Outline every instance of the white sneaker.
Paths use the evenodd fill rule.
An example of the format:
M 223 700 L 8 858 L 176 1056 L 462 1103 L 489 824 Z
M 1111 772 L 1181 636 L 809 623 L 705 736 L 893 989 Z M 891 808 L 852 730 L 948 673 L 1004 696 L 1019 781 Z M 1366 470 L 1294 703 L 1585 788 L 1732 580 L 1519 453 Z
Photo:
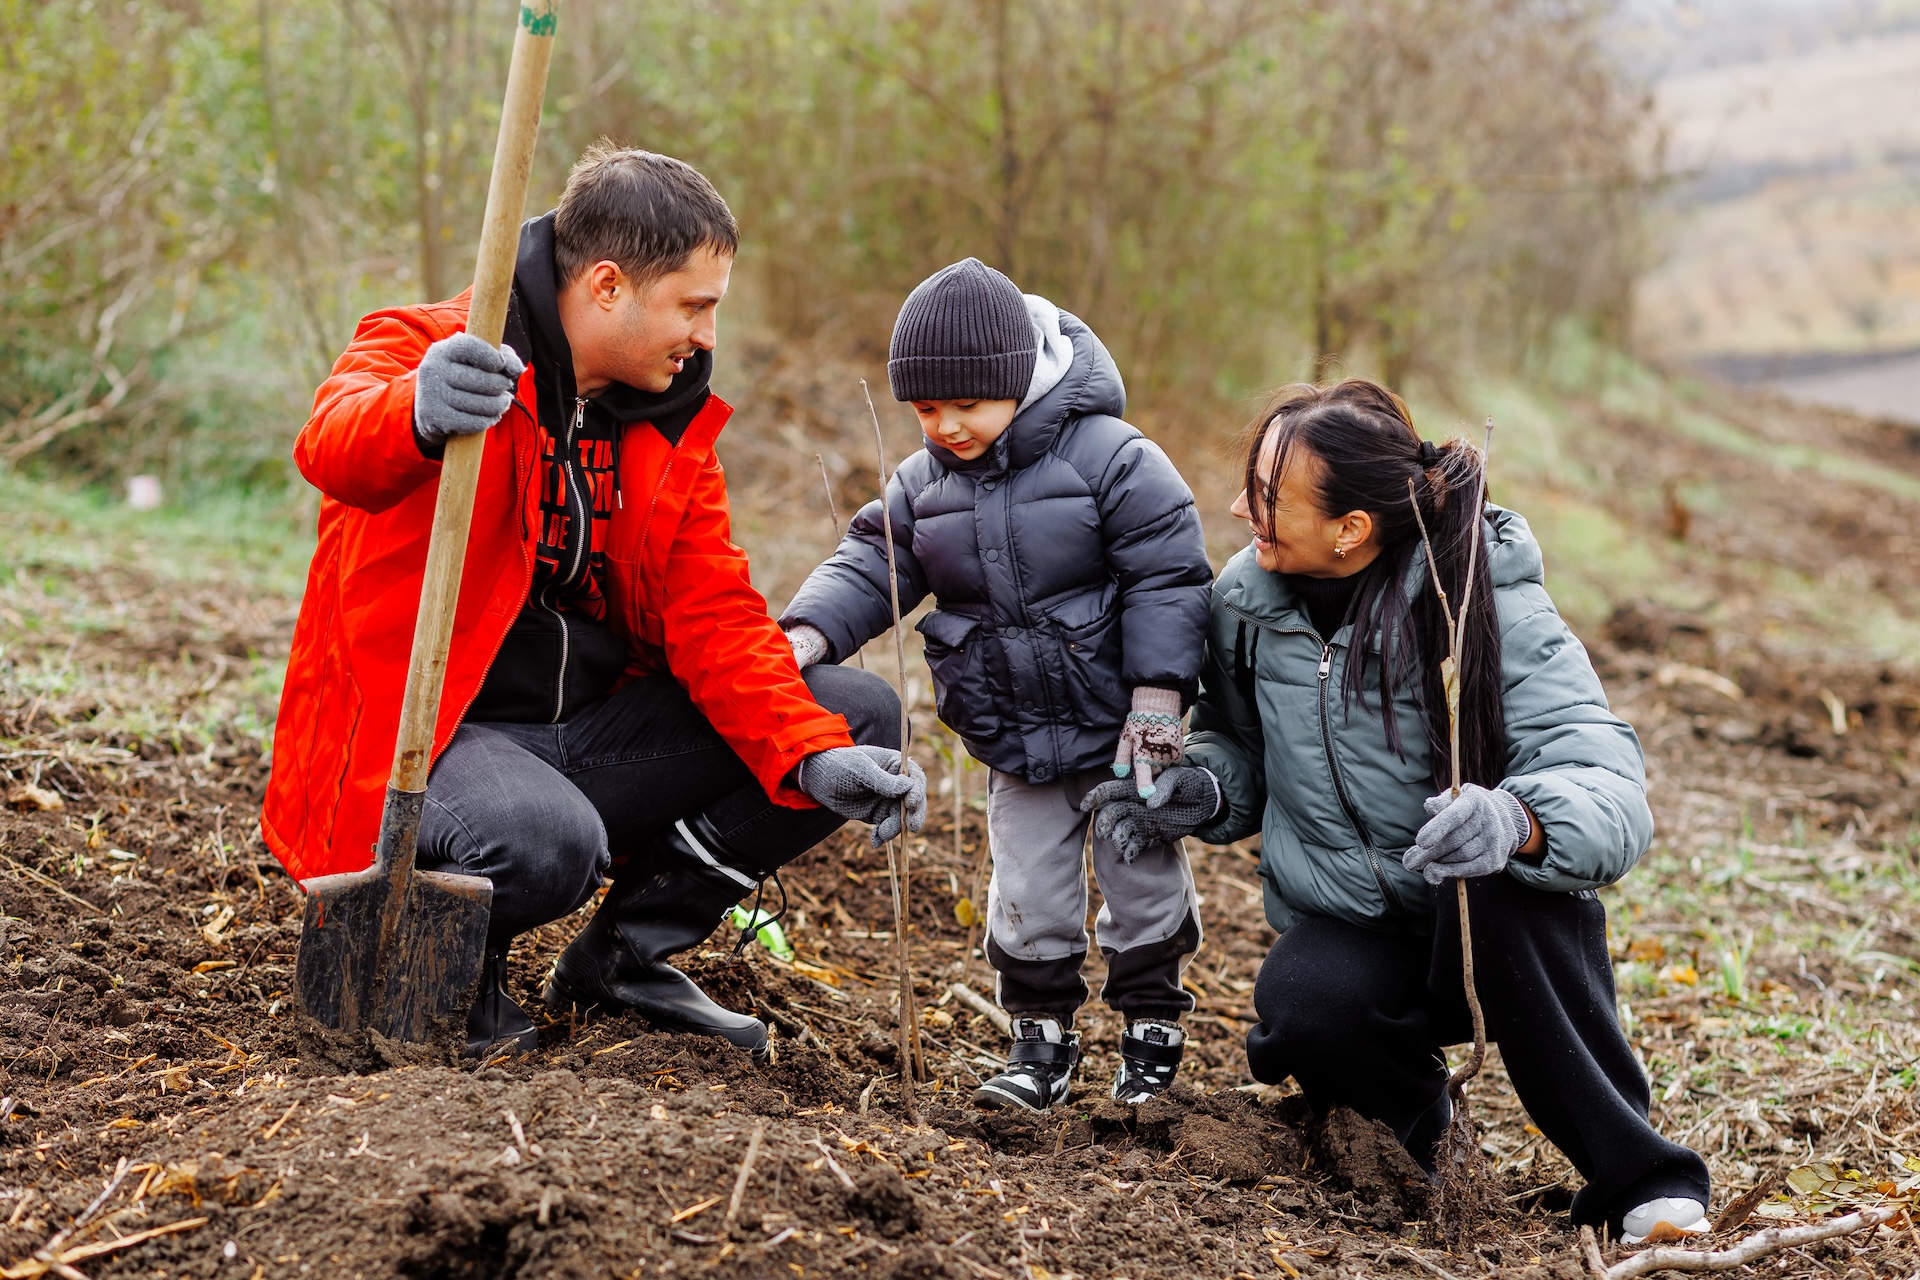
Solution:
M 1016 1017 L 1012 1019 L 1012 1040 L 1006 1069 L 979 1085 L 972 1098 L 976 1106 L 986 1110 L 1017 1109 L 1042 1112 L 1066 1099 L 1081 1052 L 1080 1033 L 1064 1031 L 1058 1019 L 1042 1017 Z
M 1711 1228 L 1702 1204 L 1689 1198 L 1658 1198 L 1638 1206 L 1623 1216 L 1621 1244 L 1631 1245 L 1643 1243 L 1662 1226 L 1681 1235 L 1707 1234 Z

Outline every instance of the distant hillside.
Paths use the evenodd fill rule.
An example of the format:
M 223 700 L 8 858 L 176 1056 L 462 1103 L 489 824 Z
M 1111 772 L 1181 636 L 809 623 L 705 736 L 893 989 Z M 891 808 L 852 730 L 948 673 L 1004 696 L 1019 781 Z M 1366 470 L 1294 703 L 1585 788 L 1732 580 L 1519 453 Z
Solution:
M 1796 351 L 1862 351 L 1920 345 L 1920 31 L 1830 41 L 1747 62 L 1672 75 L 1657 85 L 1659 115 L 1667 130 L 1666 168 L 1674 183 L 1657 214 L 1658 260 L 1637 295 L 1640 348 L 1667 356 Z

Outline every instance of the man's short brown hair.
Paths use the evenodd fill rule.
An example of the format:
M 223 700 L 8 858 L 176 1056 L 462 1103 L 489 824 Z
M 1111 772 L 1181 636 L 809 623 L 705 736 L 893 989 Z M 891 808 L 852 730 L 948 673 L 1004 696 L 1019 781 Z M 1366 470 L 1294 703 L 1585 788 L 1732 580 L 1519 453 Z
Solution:
M 665 155 L 621 147 L 604 138 L 583 153 L 571 171 L 555 215 L 555 251 L 557 282 L 563 289 L 595 263 L 604 259 L 616 263 L 631 281 L 642 285 L 684 268 L 697 250 L 707 248 L 730 257 L 737 253 L 738 227 L 728 207 L 707 178 L 685 162 Z

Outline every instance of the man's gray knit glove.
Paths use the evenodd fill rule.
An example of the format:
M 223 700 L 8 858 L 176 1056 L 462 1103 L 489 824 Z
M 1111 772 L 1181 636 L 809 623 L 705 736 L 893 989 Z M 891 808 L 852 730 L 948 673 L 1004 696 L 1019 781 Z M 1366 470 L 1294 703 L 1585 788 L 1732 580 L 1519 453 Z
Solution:
M 1419 831 L 1416 844 L 1402 854 L 1403 866 L 1422 875 L 1430 885 L 1438 886 L 1449 878 L 1472 878 L 1495 874 L 1504 869 L 1531 832 L 1531 821 L 1523 803 L 1509 792 L 1465 783 L 1457 797 L 1447 790 L 1423 802 L 1430 819 Z
M 1134 775 L 1139 797 L 1145 799 L 1155 796 L 1154 771 L 1177 763 L 1183 754 L 1184 736 L 1181 725 L 1180 695 L 1176 690 L 1149 686 L 1138 686 L 1132 691 L 1131 708 L 1122 725 L 1113 771 L 1116 778 L 1126 778 L 1130 772 Z
M 1128 864 L 1149 848 L 1179 840 L 1216 816 L 1222 805 L 1222 795 L 1217 779 L 1208 769 L 1191 765 L 1176 765 L 1160 774 L 1153 797 L 1143 799 L 1132 781 L 1119 780 L 1102 783 L 1091 790 L 1079 805 L 1082 812 L 1094 814 L 1095 835 L 1114 845 Z
M 494 347 L 464 331 L 431 344 L 417 371 L 414 404 L 414 433 L 423 453 L 438 457 L 449 437 L 483 432 L 501 419 L 513 402 L 515 388 L 525 369 L 522 360 L 509 346 Z
M 905 798 L 907 829 L 918 832 L 926 816 L 927 779 L 920 765 L 908 758 L 906 776 L 900 774 L 901 754 L 897 750 L 874 746 L 836 747 L 807 756 L 798 768 L 798 788 L 826 808 L 844 817 L 873 824 L 870 840 L 876 850 L 900 834 L 901 800 Z
M 786 630 L 785 634 L 793 650 L 797 665 L 803 670 L 825 658 L 829 650 L 829 643 L 824 633 L 807 624 L 800 623 Z

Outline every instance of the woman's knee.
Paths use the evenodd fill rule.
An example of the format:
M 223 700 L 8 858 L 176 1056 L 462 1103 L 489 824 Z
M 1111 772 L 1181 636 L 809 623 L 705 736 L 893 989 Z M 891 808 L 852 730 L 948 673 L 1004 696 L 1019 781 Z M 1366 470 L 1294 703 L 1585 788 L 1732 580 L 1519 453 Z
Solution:
M 822 707 L 845 718 L 856 744 L 897 749 L 900 743 L 900 701 L 894 689 L 880 675 L 855 667 L 816 664 L 805 671 L 804 676 L 811 692 Z

